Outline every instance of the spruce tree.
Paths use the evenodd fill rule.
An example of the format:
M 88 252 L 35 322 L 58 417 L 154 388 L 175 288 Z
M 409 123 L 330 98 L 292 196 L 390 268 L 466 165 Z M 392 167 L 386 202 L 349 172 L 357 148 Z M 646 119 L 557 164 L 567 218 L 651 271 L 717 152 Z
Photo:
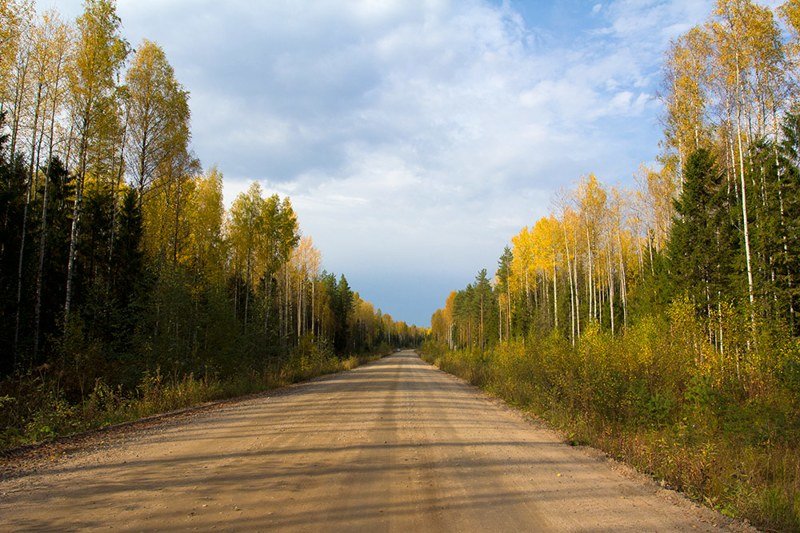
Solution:
M 776 170 L 777 176 L 778 209 L 780 214 L 779 228 L 781 252 L 777 256 L 776 262 L 777 282 L 783 301 L 783 311 L 788 314 L 791 327 L 795 334 L 800 333 L 800 323 L 796 316 L 800 306 L 800 236 L 800 111 L 786 114 L 783 125 L 783 141 L 779 148 L 779 166 Z
M 114 273 L 113 277 L 114 295 L 118 305 L 124 309 L 129 307 L 134 300 L 140 290 L 139 283 L 142 279 L 144 264 L 144 259 L 141 244 L 143 233 L 141 212 L 136 191 L 131 188 L 126 191 L 120 210 L 115 247 L 117 255 L 114 262 Z
M 735 228 L 730 220 L 731 205 L 723 174 L 717 167 L 714 157 L 707 149 L 700 148 L 688 157 L 684 170 L 684 187 L 679 197 L 675 202 L 676 215 L 674 219 L 667 247 L 667 253 L 676 286 L 680 293 L 686 293 L 693 299 L 699 308 L 710 310 L 721 299 L 728 300 L 736 291 L 731 288 L 738 241 Z
M 337 353 L 342 354 L 346 352 L 350 340 L 348 322 L 352 309 L 353 299 L 353 295 L 348 282 L 342 273 L 336 286 L 334 303 L 335 307 L 334 313 L 335 319 L 334 347 Z

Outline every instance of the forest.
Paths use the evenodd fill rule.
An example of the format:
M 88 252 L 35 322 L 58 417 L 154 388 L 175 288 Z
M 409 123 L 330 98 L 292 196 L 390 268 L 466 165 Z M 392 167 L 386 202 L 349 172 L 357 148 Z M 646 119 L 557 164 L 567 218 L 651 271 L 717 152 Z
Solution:
M 432 338 L 424 345 L 425 358 L 546 419 L 563 430 L 572 443 L 594 445 L 728 515 L 741 517 L 770 530 L 800 530 L 800 205 L 800 100 L 796 99 L 800 71 L 800 1 L 790 0 L 775 10 L 750 0 L 718 0 L 705 22 L 673 40 L 664 58 L 662 94 L 664 131 L 657 164 L 637 169 L 633 187 L 611 187 L 590 173 L 553 200 L 551 213 L 512 237 L 493 275 L 483 268 L 466 288 L 453 292 L 432 318 Z
M 87 0 L 77 21 L 64 21 L 57 11 L 38 12 L 30 0 L 0 0 L 0 339 L 0 449 L 221 397 L 251 392 L 355 365 L 359 358 L 385 353 L 392 347 L 418 344 L 424 332 L 379 311 L 352 289 L 345 276 L 322 271 L 321 253 L 303 233 L 289 198 L 265 194 L 256 181 L 225 208 L 222 172 L 214 167 L 204 169 L 191 149 L 189 92 L 179 83 L 162 47 L 146 39 L 132 47 L 123 35 L 114 0 Z

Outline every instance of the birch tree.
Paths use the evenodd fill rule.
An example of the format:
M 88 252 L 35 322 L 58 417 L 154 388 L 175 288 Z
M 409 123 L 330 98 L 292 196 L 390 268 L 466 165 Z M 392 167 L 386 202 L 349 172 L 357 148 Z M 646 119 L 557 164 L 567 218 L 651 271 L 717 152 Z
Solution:
M 147 189 L 152 183 L 158 170 L 171 158 L 185 151 L 189 138 L 189 117 L 188 94 L 175 79 L 174 71 L 161 48 L 151 41 L 144 40 L 136 52 L 126 76 L 127 136 L 126 160 L 133 184 L 137 191 L 141 202 Z
M 64 323 L 68 323 L 72 302 L 77 242 L 80 235 L 80 225 L 84 187 L 87 172 L 98 154 L 98 149 L 109 137 L 114 135 L 113 124 L 109 123 L 111 117 L 117 117 L 114 108 L 117 76 L 128 54 L 128 45 L 119 32 L 121 22 L 116 12 L 115 3 L 111 0 L 86 0 L 84 13 L 77 20 L 78 33 L 73 66 L 69 73 L 69 86 L 70 104 L 77 137 L 77 171 L 76 196 L 73 210 L 67 271 L 66 293 L 64 311 Z

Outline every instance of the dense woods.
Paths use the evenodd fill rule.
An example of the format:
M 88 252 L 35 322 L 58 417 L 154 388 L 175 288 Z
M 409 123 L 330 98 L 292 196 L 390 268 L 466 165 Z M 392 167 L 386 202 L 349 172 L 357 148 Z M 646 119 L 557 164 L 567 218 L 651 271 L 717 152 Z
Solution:
M 575 441 L 595 444 L 729 514 L 744 516 L 765 527 L 800 530 L 800 259 L 800 102 L 797 98 L 800 62 L 800 1 L 790 0 L 775 11 L 749 0 L 719 0 L 706 22 L 675 39 L 665 57 L 663 94 L 665 131 L 658 166 L 637 170 L 634 189 L 608 187 L 591 173 L 555 201 L 552 214 L 519 231 L 501 257 L 493 278 L 483 269 L 467 287 L 452 294 L 432 318 L 432 341 L 425 347 L 428 357 L 561 425 Z
M 320 253 L 309 236 L 303 236 L 289 198 L 265 194 L 255 183 L 226 209 L 223 200 L 223 174 L 215 168 L 204 169 L 191 150 L 189 93 L 179 82 L 162 48 L 146 39 L 134 47 L 124 39 L 113 0 L 86 0 L 83 14 L 75 22 L 63 21 L 56 11 L 37 12 L 28 0 L 0 0 L 0 307 L 0 393 L 2 446 L 79 428 L 82 418 L 124 417 L 137 410 L 156 410 L 230 393 L 238 393 L 340 367 L 350 354 L 369 354 L 416 342 L 422 332 L 377 310 L 350 287 L 346 278 L 322 270 Z

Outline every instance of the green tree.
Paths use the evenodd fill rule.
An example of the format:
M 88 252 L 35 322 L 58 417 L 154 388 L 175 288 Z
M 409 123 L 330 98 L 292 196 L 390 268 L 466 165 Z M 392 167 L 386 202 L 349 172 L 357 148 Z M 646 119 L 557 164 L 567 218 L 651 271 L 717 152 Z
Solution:
M 40 346 L 43 339 L 56 336 L 64 302 L 66 270 L 71 222 L 72 204 L 74 196 L 74 178 L 58 157 L 51 157 L 44 167 L 44 177 L 38 197 L 42 203 L 39 239 L 38 261 L 34 310 L 33 349 L 32 364 L 38 364 L 47 359 L 52 353 L 40 354 Z
M 675 203 L 676 216 L 673 222 L 667 248 L 672 271 L 678 290 L 695 298 L 696 304 L 708 313 L 723 299 L 727 301 L 737 293 L 730 287 L 735 271 L 735 261 L 738 244 L 736 229 L 731 222 L 731 205 L 723 174 L 717 166 L 713 156 L 708 150 L 702 148 L 690 154 L 685 165 L 683 189 Z
M 498 267 L 496 273 L 497 284 L 496 288 L 498 304 L 498 337 L 501 342 L 505 339 L 510 339 L 511 335 L 512 301 L 511 284 L 511 280 L 513 257 L 513 253 L 507 245 L 498 261 Z
M 0 113 L 0 168 L 0 323 L 0 351 L 3 355 L 0 365 L 0 371 L 8 371 L 17 366 L 19 362 L 15 334 L 16 317 L 18 316 L 17 279 L 19 266 L 25 205 L 26 189 L 29 178 L 25 164 L 21 156 L 11 154 L 8 145 L 9 136 L 5 132 L 5 113 Z
M 474 285 L 475 295 L 473 301 L 476 320 L 478 326 L 477 337 L 477 346 L 482 353 L 487 347 L 488 343 L 489 331 L 495 331 L 491 326 L 495 323 L 496 305 L 494 299 L 494 294 L 487 273 L 486 269 L 481 269 L 476 277 Z
M 334 310 L 335 321 L 334 346 L 336 351 L 341 354 L 345 353 L 350 342 L 349 318 L 353 310 L 354 295 L 344 274 L 341 274 L 338 282 L 335 287 Z

